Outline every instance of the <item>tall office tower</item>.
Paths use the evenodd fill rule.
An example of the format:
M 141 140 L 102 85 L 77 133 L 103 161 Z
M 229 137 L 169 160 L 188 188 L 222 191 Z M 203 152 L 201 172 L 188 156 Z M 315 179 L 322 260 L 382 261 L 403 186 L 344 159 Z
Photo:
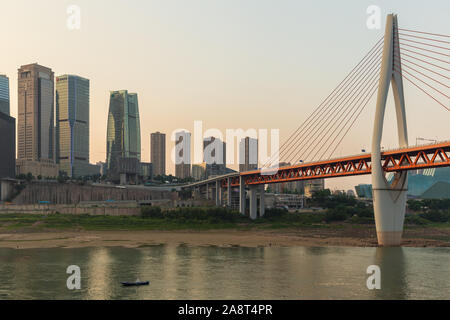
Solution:
M 9 84 L 9 78 L 5 75 L 0 75 L 0 112 L 1 112 L 9 116 L 10 114 L 10 105 Z
M 206 171 L 205 175 L 207 179 L 208 178 L 214 176 L 222 175 L 227 173 L 226 162 L 226 143 L 217 138 L 213 137 L 208 137 L 203 139 L 203 154 L 204 162 L 206 162 Z
M 7 113 L 0 112 L 0 174 L 0 178 L 15 178 L 15 173 L 16 169 L 15 162 L 16 157 L 15 152 L 16 151 L 15 144 L 16 139 L 15 130 L 16 126 L 15 119 L 6 114 Z
M 23 159 L 35 161 L 40 161 L 41 159 L 54 160 L 55 156 L 54 151 L 54 74 L 51 69 L 39 65 L 35 64 L 25 65 L 18 70 L 18 159 Z
M 193 180 L 199 181 L 204 180 L 206 177 L 206 163 L 204 162 L 200 164 L 193 164 L 192 167 L 192 177 L 195 179 Z
M 130 93 L 126 90 L 120 91 L 112 91 L 110 94 L 110 100 L 107 133 L 107 168 L 110 179 L 115 180 L 121 180 L 122 183 L 130 179 L 135 180 L 140 173 L 141 147 L 140 125 L 138 101 L 137 93 Z
M 258 168 L 258 140 L 250 137 L 246 137 L 240 141 L 239 148 L 239 171 L 242 172 L 246 171 L 255 170 Z
M 60 170 L 65 172 L 70 177 L 75 177 L 89 175 L 89 99 L 90 85 L 89 80 L 75 75 L 64 75 L 56 77 L 56 159 L 59 164 Z
M 277 194 L 292 193 L 304 194 L 305 190 L 305 180 L 299 180 L 301 181 L 286 182 L 278 183 L 270 185 L 270 190 Z M 290 166 L 291 164 L 292 163 L 280 162 L 279 165 L 280 169 L 282 167 Z
M 18 71 L 18 154 L 17 173 L 32 173 L 33 175 L 54 176 L 58 176 L 58 167 L 55 163 L 54 104 L 54 74 L 51 69 L 34 63 L 36 64 L 23 65 Z
M 181 131 L 176 133 L 175 151 L 175 176 L 181 179 L 187 178 L 191 176 L 191 134 L 185 131 Z
M 304 183 L 304 194 L 308 197 L 312 197 L 314 193 L 320 191 L 324 190 L 324 179 L 316 179 L 312 180 L 305 180 Z
M 141 174 L 143 180 L 146 181 L 151 180 L 153 176 L 152 171 L 152 163 L 147 163 L 141 162 L 141 170 L 140 174 Z
M 160 175 L 166 175 L 166 170 L 165 166 L 166 162 L 166 150 L 165 143 L 166 135 L 163 133 L 158 132 L 154 133 L 151 133 L 151 161 L 153 168 L 153 176 L 156 177 Z
M 220 164 L 226 166 L 226 143 L 218 138 L 212 137 L 204 138 L 203 143 L 204 161 L 208 164 Z M 217 151 L 217 156 L 216 154 Z

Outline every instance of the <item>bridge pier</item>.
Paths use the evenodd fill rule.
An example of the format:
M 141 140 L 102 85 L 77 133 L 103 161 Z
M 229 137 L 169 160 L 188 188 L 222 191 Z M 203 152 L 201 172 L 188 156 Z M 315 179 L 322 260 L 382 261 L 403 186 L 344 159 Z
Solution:
M 264 199 L 265 193 L 265 184 L 261 185 L 260 194 L 260 217 L 263 217 L 265 213 L 265 197 Z
M 215 196 L 216 206 L 221 206 L 221 187 L 219 181 L 220 180 L 216 180 L 215 185 Z
M 407 177 L 407 172 L 396 172 L 392 184 L 388 183 L 381 162 L 381 144 L 386 103 L 390 84 L 392 83 L 393 93 L 396 111 L 398 138 L 400 147 L 405 148 L 408 146 L 407 128 L 403 87 L 401 74 L 394 69 L 394 53 L 400 57 L 398 38 L 397 15 L 389 14 L 386 21 L 383 56 L 380 71 L 380 75 L 372 141 L 372 153 L 371 157 L 372 171 L 373 202 L 378 242 L 379 245 L 388 246 L 398 246 L 401 244 L 406 205 L 408 180 Z M 397 69 L 401 71 L 401 61 L 395 61 Z
M 244 215 L 245 215 L 246 211 L 246 199 L 245 184 L 243 176 L 240 176 L 239 179 L 239 212 Z
M 249 190 L 250 206 L 249 210 L 251 219 L 254 220 L 257 218 L 257 196 L 258 186 L 250 186 Z
M 228 198 L 227 199 L 227 205 L 230 209 L 232 205 L 232 196 L 231 191 L 232 193 L 231 182 L 231 178 L 228 178 L 227 193 Z
M 257 202 L 258 196 L 258 192 L 259 194 L 259 201 L 260 199 L 259 208 L 259 217 L 263 217 L 265 213 L 264 185 L 260 185 L 262 186 L 250 186 L 249 194 L 250 200 L 250 218 L 254 220 L 258 217 L 257 213 L 258 207 Z

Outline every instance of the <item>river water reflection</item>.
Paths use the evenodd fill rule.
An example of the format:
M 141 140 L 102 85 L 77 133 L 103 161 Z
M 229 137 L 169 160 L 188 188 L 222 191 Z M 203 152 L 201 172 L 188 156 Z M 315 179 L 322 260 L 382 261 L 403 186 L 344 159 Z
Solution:
M 12 249 L 0 249 L 0 299 L 450 299 L 450 248 L 369 248 L 333 247 L 243 248 L 196 247 L 160 245 L 142 248 L 129 248 L 111 247 L 68 249 L 61 248 L 16 250 Z M 66 270 L 69 265 L 78 265 L 81 270 L 81 290 L 68 290 L 66 284 L 67 277 Z M 366 284 L 368 276 L 365 271 L 369 265 L 378 265 L 381 270 L 381 290 L 368 290 Z M 120 281 L 133 281 L 137 279 L 151 281 L 149 286 L 134 288 L 121 287 Z

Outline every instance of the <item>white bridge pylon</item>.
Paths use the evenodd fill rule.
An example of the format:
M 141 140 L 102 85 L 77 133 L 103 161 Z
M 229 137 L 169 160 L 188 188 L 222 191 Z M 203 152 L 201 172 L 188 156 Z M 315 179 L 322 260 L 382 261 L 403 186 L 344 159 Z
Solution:
M 402 80 L 402 76 L 398 71 L 402 71 L 400 59 L 397 15 L 391 14 L 387 15 L 382 62 L 380 70 L 380 78 L 379 83 L 372 141 L 372 177 L 373 201 L 377 234 L 378 244 L 384 246 L 398 246 L 401 244 L 406 206 L 408 180 L 406 171 L 395 173 L 394 178 L 392 183 L 388 183 L 381 162 L 381 143 L 386 104 L 390 84 L 392 84 L 396 113 L 399 146 L 403 148 L 408 146 L 407 126 L 406 121 L 404 93 Z M 399 59 L 394 59 L 396 55 Z

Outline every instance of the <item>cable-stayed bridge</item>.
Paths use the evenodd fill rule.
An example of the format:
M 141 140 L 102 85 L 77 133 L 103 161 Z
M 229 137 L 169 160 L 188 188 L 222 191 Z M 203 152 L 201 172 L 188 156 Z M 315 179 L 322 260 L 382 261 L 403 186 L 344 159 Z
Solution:
M 250 204 L 250 218 L 257 218 L 257 198 L 259 193 L 260 200 L 259 215 L 264 215 L 264 184 L 371 174 L 372 178 L 374 210 L 379 245 L 400 245 L 406 205 L 407 187 L 407 171 L 412 170 L 450 166 L 450 141 L 437 142 L 429 145 L 409 146 L 403 83 L 404 79 L 429 98 L 431 103 L 450 112 L 449 96 L 450 72 L 450 36 L 442 34 L 399 28 L 396 15 L 391 14 L 387 16 L 385 33 L 328 96 L 304 121 L 281 146 L 279 150 L 258 170 L 220 176 L 185 186 L 191 188 L 200 188 L 213 189 L 217 205 L 222 205 L 222 191 L 226 190 L 228 194 L 228 201 L 227 205 L 231 206 L 231 188 L 239 187 L 239 208 L 241 213 L 246 213 L 246 188 L 249 188 Z M 333 156 L 373 97 L 377 94 L 373 129 L 371 153 L 335 158 Z M 392 89 L 395 104 L 399 149 L 381 152 L 381 143 L 386 105 L 389 88 Z M 394 173 L 394 179 L 389 183 L 386 178 L 387 171 Z M 278 163 L 288 163 L 289 165 L 278 168 Z

